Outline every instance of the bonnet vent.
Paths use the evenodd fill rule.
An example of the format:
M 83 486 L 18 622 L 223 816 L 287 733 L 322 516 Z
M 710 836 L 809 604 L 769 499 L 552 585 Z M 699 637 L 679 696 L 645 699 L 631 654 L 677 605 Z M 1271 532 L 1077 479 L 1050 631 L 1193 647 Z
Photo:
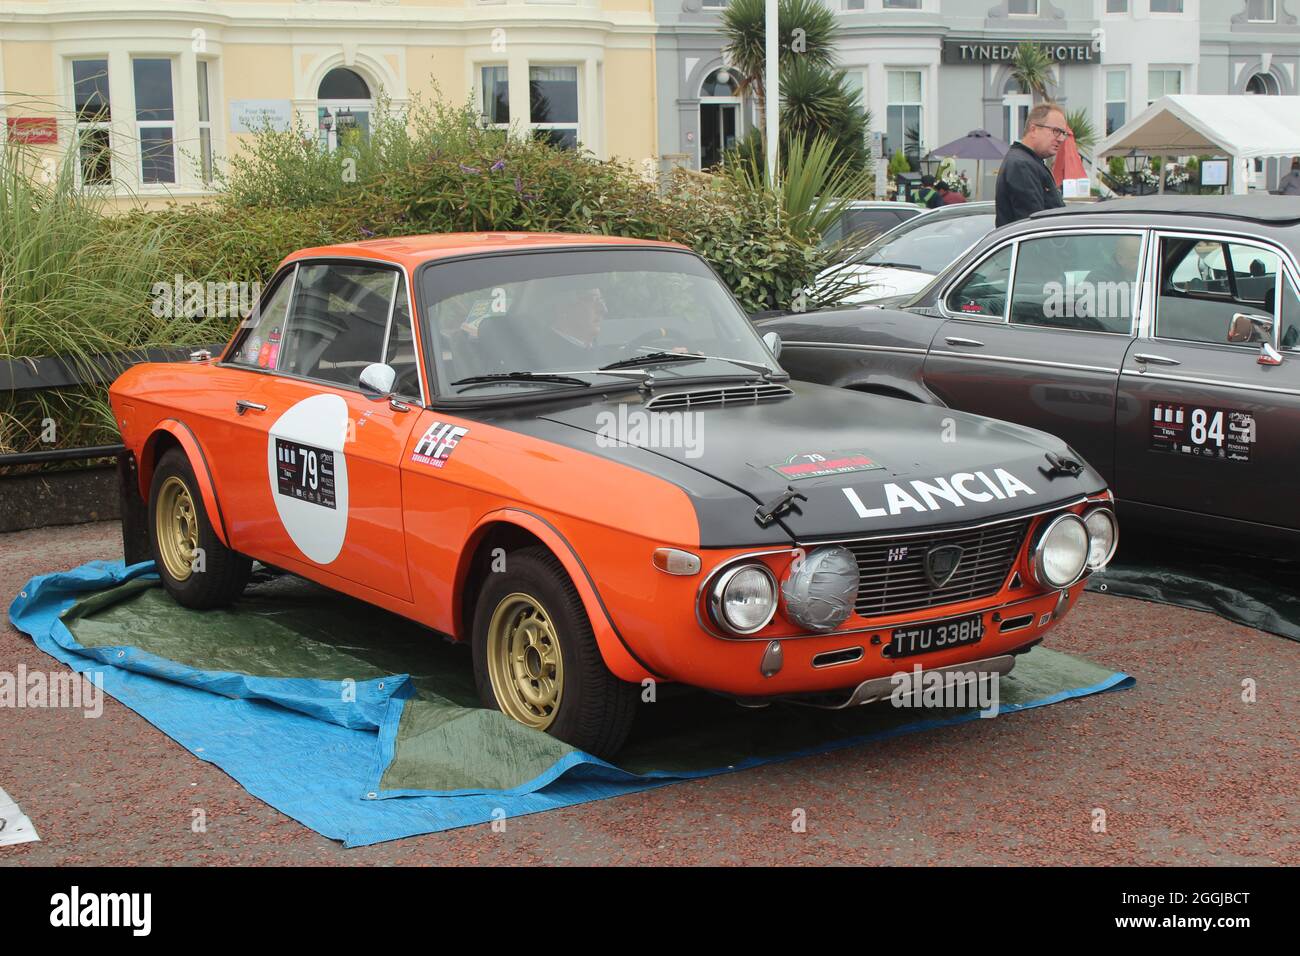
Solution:
M 659 411 L 683 410 L 753 404 L 788 397 L 795 393 L 783 384 L 760 384 L 723 387 L 668 393 L 654 396 L 645 405 L 646 409 Z

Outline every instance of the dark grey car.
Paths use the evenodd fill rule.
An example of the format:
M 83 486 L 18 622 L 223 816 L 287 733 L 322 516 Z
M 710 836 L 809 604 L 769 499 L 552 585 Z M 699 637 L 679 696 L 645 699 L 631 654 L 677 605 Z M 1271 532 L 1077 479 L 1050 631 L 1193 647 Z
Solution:
M 1295 490 L 1300 448 L 1300 197 L 1164 197 L 1120 200 L 1047 212 L 992 232 L 901 308 L 839 310 L 773 317 L 758 322 L 761 332 L 777 331 L 783 340 L 782 365 L 797 378 L 951 407 L 1044 429 L 1065 440 L 1107 479 L 1129 517 L 1204 537 L 1274 545 L 1293 553 L 1300 528 L 1300 497 Z

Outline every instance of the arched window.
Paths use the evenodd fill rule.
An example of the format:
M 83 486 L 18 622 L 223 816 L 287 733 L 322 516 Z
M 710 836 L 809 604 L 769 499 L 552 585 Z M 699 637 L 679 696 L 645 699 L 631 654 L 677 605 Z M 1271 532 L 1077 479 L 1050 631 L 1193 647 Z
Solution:
M 322 78 L 317 91 L 318 132 L 321 145 L 328 150 L 336 149 L 341 134 L 345 140 L 352 131 L 357 131 L 363 138 L 368 136 L 371 116 L 374 106 L 371 90 L 364 78 L 354 70 L 344 67 L 338 67 L 331 70 Z
M 1248 95 L 1280 95 L 1281 91 L 1277 79 L 1270 73 L 1256 73 L 1248 80 L 1245 91 Z
M 733 147 L 737 141 L 740 121 L 742 100 L 739 94 L 739 81 L 734 71 L 724 66 L 710 72 L 701 83 L 699 114 L 699 168 L 703 170 L 719 165 L 725 151 Z

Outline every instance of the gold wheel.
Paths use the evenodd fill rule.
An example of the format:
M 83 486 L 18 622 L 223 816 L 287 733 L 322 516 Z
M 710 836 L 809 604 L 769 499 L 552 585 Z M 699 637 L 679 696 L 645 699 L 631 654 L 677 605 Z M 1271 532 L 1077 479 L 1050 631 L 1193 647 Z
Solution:
M 501 710 L 516 721 L 544 731 L 554 721 L 562 700 L 563 688 L 563 659 L 558 637 L 550 615 L 536 599 L 527 594 L 515 592 L 506 596 L 498 603 L 487 628 L 487 665 L 493 693 Z
M 179 477 L 171 476 L 160 486 L 155 506 L 155 534 L 160 558 L 167 573 L 175 581 L 185 581 L 191 576 L 194 554 L 198 547 L 199 528 L 197 515 L 193 499 L 185 482 Z

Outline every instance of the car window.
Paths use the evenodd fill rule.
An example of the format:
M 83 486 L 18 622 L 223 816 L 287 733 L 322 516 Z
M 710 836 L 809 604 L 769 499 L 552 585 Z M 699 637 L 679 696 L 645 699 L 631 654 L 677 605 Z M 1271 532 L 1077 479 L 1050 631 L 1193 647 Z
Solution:
M 398 396 L 421 401 L 418 364 L 413 337 L 408 295 L 404 277 L 399 274 L 396 300 L 393 310 L 392 322 L 383 361 L 397 372 L 393 390 Z
M 948 296 L 947 307 L 950 311 L 971 318 L 988 318 L 1002 320 L 1005 316 L 1009 276 L 1013 247 L 1009 244 L 987 258 L 968 275 Z
M 278 370 L 356 388 L 361 371 L 368 365 L 382 361 L 386 331 L 400 275 L 395 269 L 351 264 L 321 263 L 300 266 L 290 315 L 280 348 Z
M 964 252 L 994 228 L 995 216 L 990 213 L 955 216 L 923 214 L 908 221 L 866 248 L 857 261 L 863 264 L 910 269 L 936 275 L 953 262 Z
M 262 300 L 255 310 L 243 324 L 246 331 L 242 334 L 229 361 L 234 364 L 269 369 L 276 368 L 287 308 L 292 295 L 293 273 L 291 269 Z
M 1161 272 L 1154 333 L 1157 337 L 1215 344 L 1240 345 L 1273 340 L 1279 261 L 1277 253 L 1261 247 L 1212 238 L 1166 237 L 1160 239 Z M 1234 320 L 1234 315 L 1248 315 L 1255 320 Z
M 1130 334 L 1137 289 L 1138 269 L 1142 246 L 1141 236 L 1136 234 L 1084 234 L 1030 239 L 1020 242 L 1017 256 L 1010 313 L 1010 323 L 1061 329 Z
M 1282 348 L 1295 351 L 1300 349 L 1300 296 L 1291 280 L 1287 277 L 1282 283 L 1281 332 L 1280 343 Z
M 726 358 L 766 365 L 772 358 L 726 288 L 702 261 L 691 255 L 658 249 L 539 252 L 505 257 L 486 256 L 427 267 L 422 274 L 422 336 L 438 368 L 440 389 L 459 395 L 456 383 L 471 377 L 513 372 L 546 373 L 591 372 L 606 364 L 646 358 L 648 353 L 690 353 L 721 358 L 655 366 L 651 371 L 658 378 L 738 374 L 738 367 Z M 545 383 L 506 381 L 498 389 L 511 392 L 553 388 Z M 473 395 L 490 394 L 492 386 L 475 387 Z

